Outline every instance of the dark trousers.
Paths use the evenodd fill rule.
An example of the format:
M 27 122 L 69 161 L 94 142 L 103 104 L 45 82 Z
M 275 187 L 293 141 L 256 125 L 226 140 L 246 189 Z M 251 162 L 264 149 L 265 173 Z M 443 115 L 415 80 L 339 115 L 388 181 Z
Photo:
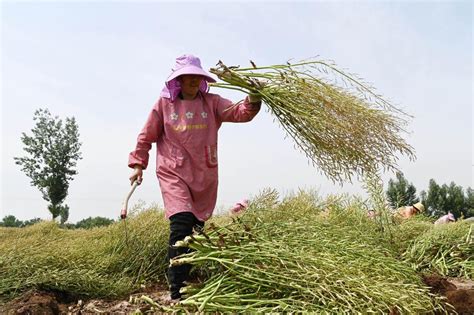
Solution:
M 200 221 L 190 212 L 182 212 L 174 215 L 169 218 L 170 222 L 170 233 L 168 257 L 170 259 L 182 254 L 190 252 L 190 249 L 181 247 L 177 248 L 172 247 L 177 241 L 182 240 L 193 233 L 193 229 L 199 230 L 204 227 L 204 222 Z M 190 263 L 178 266 L 170 267 L 168 270 L 168 280 L 170 285 L 171 299 L 178 299 L 182 296 L 179 292 L 180 288 L 184 286 L 184 281 L 188 280 L 189 274 L 191 267 Z

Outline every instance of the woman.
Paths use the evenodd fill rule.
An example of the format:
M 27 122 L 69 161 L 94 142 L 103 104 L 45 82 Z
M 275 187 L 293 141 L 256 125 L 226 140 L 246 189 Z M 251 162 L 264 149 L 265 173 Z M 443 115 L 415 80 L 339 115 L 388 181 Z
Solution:
M 399 218 L 404 219 L 408 219 L 416 215 L 425 211 L 425 206 L 421 203 L 419 202 L 412 205 L 413 206 L 408 206 L 402 207 L 398 209 L 396 214 Z
M 184 55 L 176 58 L 176 64 L 166 83 L 159 99 L 154 106 L 138 138 L 135 150 L 130 153 L 128 166 L 134 169 L 130 179 L 132 183 L 136 180 L 141 183 L 143 176 L 143 171 L 147 166 L 152 142 L 157 144 L 157 174 L 163 198 L 166 216 L 170 221 L 170 245 L 168 255 L 170 259 L 187 251 L 187 249 L 172 247 L 178 240 L 182 240 L 196 229 L 203 228 L 204 222 L 211 217 L 216 203 L 218 180 L 218 161 L 217 156 L 218 130 L 223 122 L 247 122 L 253 119 L 260 109 L 262 99 L 257 95 L 249 95 L 243 102 L 236 104 L 215 94 L 208 93 L 208 82 L 216 82 L 201 66 L 200 59 L 192 55 Z M 179 291 L 188 277 L 191 265 L 169 267 L 168 273 L 172 300 L 179 300 L 181 296 Z

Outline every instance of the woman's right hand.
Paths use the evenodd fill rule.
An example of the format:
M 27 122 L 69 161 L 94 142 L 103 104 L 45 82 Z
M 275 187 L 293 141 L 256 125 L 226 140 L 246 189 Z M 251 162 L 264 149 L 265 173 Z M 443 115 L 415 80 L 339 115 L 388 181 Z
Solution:
M 132 185 L 136 180 L 138 184 L 141 184 L 143 177 L 143 169 L 141 165 L 135 165 L 134 169 L 131 176 L 129 178 Z

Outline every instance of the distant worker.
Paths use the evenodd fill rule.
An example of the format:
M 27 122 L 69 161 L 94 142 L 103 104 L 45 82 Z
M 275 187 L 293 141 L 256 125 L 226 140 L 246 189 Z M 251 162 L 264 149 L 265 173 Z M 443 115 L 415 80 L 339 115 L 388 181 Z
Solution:
M 231 215 L 232 214 L 236 214 L 239 213 L 243 211 L 247 208 L 249 203 L 248 199 L 243 199 L 235 204 L 230 210 Z
M 407 206 L 399 208 L 397 211 L 396 216 L 397 216 L 403 219 L 408 219 L 416 215 L 425 211 L 425 207 L 422 203 L 418 202 L 411 206 Z
M 376 212 L 373 210 L 368 210 L 367 215 L 368 218 L 371 219 L 375 219 L 376 217 Z
M 451 223 L 449 222 L 454 222 L 456 221 L 453 214 L 451 212 L 447 212 L 449 213 L 445 215 L 440 217 L 439 219 L 434 222 L 435 225 L 444 224 Z

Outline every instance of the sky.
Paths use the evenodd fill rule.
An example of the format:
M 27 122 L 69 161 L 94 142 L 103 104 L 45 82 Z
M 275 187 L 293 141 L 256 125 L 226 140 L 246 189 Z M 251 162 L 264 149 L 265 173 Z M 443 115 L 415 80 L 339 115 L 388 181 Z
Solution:
M 454 182 L 466 188 L 473 187 L 473 61 L 473 4 L 469 1 L 319 1 L 289 2 L 281 1 L 123 2 L 99 1 L 81 2 L 25 2 L 3 1 L 1 5 L 1 119 L 0 218 L 11 214 L 22 220 L 38 217 L 49 218 L 47 203 L 12 158 L 26 155 L 20 138 L 23 132 L 31 134 L 33 112 L 39 108 L 47 108 L 62 119 L 74 116 L 79 126 L 82 156 L 65 202 L 70 208 L 69 222 L 76 222 L 89 216 L 118 217 L 122 202 L 129 190 L 128 153 L 134 149 L 137 136 L 160 92 L 177 56 L 187 53 L 199 56 L 205 69 L 212 67 L 221 59 L 225 64 L 248 66 L 251 59 L 259 66 L 318 56 L 324 60 L 332 60 L 341 68 L 357 74 L 375 87 L 380 94 L 413 117 L 408 126 L 407 142 L 414 147 L 417 158 L 414 162 L 400 155 L 399 168 L 418 191 L 427 189 L 429 180 L 433 178 L 439 184 Z M 314 189 L 322 195 L 337 193 L 365 195 L 359 181 L 342 185 L 332 183 L 298 150 L 264 106 L 258 116 L 248 124 L 224 124 L 219 131 L 219 185 L 217 211 L 224 211 L 239 200 L 254 196 L 267 186 L 276 189 L 283 195 L 302 189 Z M 149 167 L 144 174 L 144 180 L 132 196 L 130 203 L 163 204 L 155 171 L 153 146 Z M 214 88 L 210 91 L 237 102 L 244 97 L 242 93 Z M 384 182 L 396 176 L 392 173 L 383 173 Z

